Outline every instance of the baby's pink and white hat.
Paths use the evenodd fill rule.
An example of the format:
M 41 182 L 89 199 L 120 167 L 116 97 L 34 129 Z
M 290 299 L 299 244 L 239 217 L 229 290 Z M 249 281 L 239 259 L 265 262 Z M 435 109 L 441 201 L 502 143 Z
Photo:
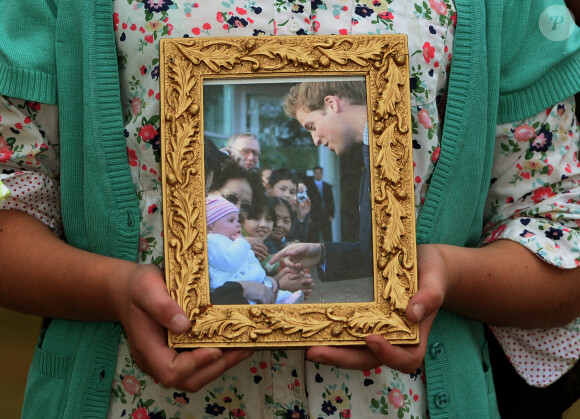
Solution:
M 214 195 L 208 195 L 206 198 L 206 221 L 207 225 L 209 225 L 228 214 L 234 212 L 239 213 L 238 208 L 233 204 L 224 198 Z

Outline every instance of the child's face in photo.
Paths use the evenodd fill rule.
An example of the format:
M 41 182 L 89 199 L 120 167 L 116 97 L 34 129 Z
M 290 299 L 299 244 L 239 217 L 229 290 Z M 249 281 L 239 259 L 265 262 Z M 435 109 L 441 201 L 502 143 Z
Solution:
M 215 222 L 210 225 L 208 231 L 211 233 L 224 235 L 232 240 L 234 240 L 239 237 L 241 237 L 241 228 L 240 224 L 238 220 L 238 215 L 236 212 L 232 212 L 215 221 Z
M 263 213 L 259 215 L 259 218 L 247 218 L 243 224 L 244 228 L 250 236 L 257 238 L 263 241 L 269 236 L 272 231 L 274 222 L 268 211 L 264 211 Z
M 291 228 L 291 215 L 289 209 L 284 205 L 279 205 L 275 207 L 276 218 L 270 237 L 275 240 L 280 240 L 287 235 Z
M 297 185 L 290 180 L 287 179 L 278 181 L 275 185 L 271 186 L 269 193 L 270 196 L 278 197 L 284 199 L 289 202 L 293 210 L 297 204 Z

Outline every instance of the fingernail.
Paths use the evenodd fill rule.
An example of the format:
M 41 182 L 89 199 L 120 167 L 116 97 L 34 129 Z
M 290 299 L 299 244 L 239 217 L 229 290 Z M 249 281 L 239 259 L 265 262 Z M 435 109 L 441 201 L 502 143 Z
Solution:
M 425 307 L 421 304 L 416 304 L 412 307 L 412 311 L 415 316 L 416 316 L 417 320 L 417 322 L 420 322 L 423 318 L 425 311 Z
M 190 328 L 191 324 L 190 321 L 185 315 L 181 314 L 176 314 L 171 321 L 171 330 L 174 332 L 181 333 L 186 331 Z
M 252 356 L 253 355 L 253 351 L 251 350 L 245 350 L 242 355 L 242 359 L 244 360 Z

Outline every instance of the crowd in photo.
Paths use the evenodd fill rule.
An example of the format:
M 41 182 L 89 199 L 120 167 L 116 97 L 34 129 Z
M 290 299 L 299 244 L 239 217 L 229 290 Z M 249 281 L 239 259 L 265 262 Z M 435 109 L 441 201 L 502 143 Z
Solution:
M 215 304 L 283 304 L 300 303 L 307 300 L 312 291 L 314 282 L 309 267 L 299 270 L 287 268 L 283 259 L 270 264 L 271 258 L 289 244 L 300 242 L 318 242 L 332 239 L 329 233 L 319 235 L 322 196 L 313 179 L 306 177 L 300 180 L 294 168 L 259 167 L 260 145 L 256 137 L 249 133 L 241 133 L 230 137 L 225 147 L 220 149 L 209 138 L 204 141 L 205 162 L 207 243 L 211 301 Z M 332 221 L 334 206 L 331 186 L 325 182 L 326 206 L 331 212 L 327 219 Z M 316 179 L 321 180 L 322 168 L 318 165 L 313 171 Z

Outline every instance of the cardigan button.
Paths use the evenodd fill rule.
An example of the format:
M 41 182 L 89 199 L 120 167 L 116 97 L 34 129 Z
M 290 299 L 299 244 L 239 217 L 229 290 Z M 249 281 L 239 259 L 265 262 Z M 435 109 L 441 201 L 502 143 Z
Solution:
M 434 396 L 434 400 L 436 407 L 443 409 L 448 407 L 449 403 L 449 397 L 447 393 L 448 392 L 440 392 Z
M 431 347 L 430 352 L 434 359 L 435 358 L 436 359 L 441 357 L 442 356 L 444 351 L 444 347 L 442 343 L 440 342 L 435 342 Z
M 292 18 L 288 28 L 289 31 L 293 33 L 297 33 L 301 28 L 300 25 L 296 19 Z

